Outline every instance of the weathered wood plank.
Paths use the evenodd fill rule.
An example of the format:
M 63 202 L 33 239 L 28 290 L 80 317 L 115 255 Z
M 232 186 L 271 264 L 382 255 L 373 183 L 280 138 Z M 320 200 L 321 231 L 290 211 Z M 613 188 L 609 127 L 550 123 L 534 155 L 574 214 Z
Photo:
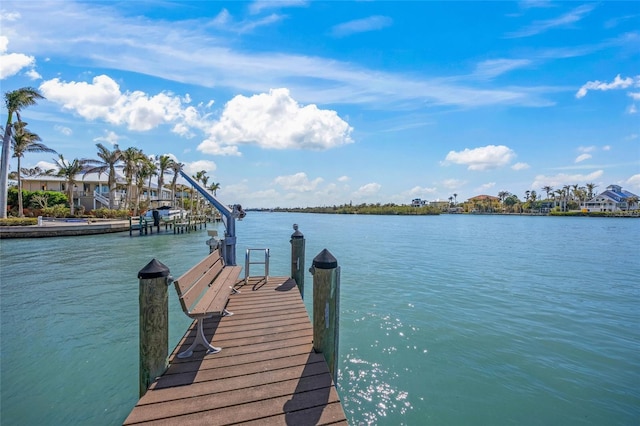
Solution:
M 191 343 L 195 335 L 195 322 L 191 325 L 170 357 L 170 365 L 167 371 L 153 383 L 126 420 L 124 424 L 185 425 L 223 425 L 239 423 L 267 425 L 286 425 L 347 424 L 347 420 L 323 355 L 313 351 L 313 330 L 307 313 L 295 283 L 286 278 L 269 277 L 269 283 L 252 283 L 242 286 L 242 293 L 229 296 L 228 309 L 235 314 L 230 317 L 214 318 L 205 321 L 205 335 L 207 339 L 224 348 L 221 353 L 205 355 L 204 349 L 198 348 L 190 359 L 178 359 L 175 355 Z

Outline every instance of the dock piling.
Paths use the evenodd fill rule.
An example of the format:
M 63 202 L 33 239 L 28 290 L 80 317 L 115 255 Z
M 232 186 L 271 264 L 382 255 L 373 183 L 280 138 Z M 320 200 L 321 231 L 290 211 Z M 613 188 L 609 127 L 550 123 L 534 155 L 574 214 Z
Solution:
M 339 304 L 340 282 L 340 270 L 336 258 L 325 248 L 314 259 L 310 271 L 313 276 L 313 347 L 315 351 L 323 354 L 335 383 L 337 379 L 338 349 L 339 343 Z
M 168 298 L 167 287 L 169 283 L 169 267 L 154 259 L 138 272 L 139 286 L 139 311 L 140 343 L 139 352 L 140 366 L 139 370 L 140 374 L 139 390 L 141 397 L 145 394 L 150 384 L 165 371 L 168 365 Z
M 293 225 L 294 232 L 291 236 L 291 278 L 295 280 L 301 296 L 304 300 L 304 275 L 305 253 L 305 241 L 304 236 L 298 229 L 298 224 Z

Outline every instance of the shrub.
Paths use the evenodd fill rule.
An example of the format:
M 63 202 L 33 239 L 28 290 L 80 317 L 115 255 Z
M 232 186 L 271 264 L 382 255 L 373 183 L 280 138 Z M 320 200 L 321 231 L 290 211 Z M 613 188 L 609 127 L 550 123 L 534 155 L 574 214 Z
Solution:
M 111 218 L 126 219 L 130 216 L 130 212 L 126 210 L 119 210 L 104 208 L 105 207 L 97 209 L 88 212 L 92 215 L 97 218 Z
M 6 219 L 0 219 L 0 226 L 27 226 L 36 225 L 37 223 L 37 218 L 8 218 Z
M 60 218 L 64 218 L 65 217 L 70 216 L 70 208 L 65 206 L 64 204 L 59 204 L 52 207 L 48 207 L 41 209 L 44 216 Z

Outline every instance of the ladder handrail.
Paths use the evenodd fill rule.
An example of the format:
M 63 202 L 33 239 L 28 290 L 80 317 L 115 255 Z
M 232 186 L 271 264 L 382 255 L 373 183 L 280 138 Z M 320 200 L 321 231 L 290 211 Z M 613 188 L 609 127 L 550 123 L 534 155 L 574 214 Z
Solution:
M 269 264 L 270 252 L 268 248 L 247 248 L 245 256 L 245 284 L 251 276 L 250 275 L 250 265 L 255 264 L 264 264 L 264 277 L 265 281 L 268 281 L 269 269 Z M 251 251 L 263 251 L 265 256 L 264 261 L 251 261 Z

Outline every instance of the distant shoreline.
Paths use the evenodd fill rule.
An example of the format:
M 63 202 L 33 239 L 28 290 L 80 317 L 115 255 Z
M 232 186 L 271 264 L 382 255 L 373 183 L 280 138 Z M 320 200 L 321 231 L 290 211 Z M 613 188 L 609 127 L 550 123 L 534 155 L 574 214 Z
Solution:
M 365 209 L 361 210 L 355 209 L 348 211 L 341 209 L 333 210 L 333 208 L 317 207 L 311 208 L 286 208 L 264 209 L 260 208 L 252 209 L 246 209 L 247 212 L 251 212 L 302 213 L 357 215 L 405 216 L 450 215 L 460 215 L 475 216 L 492 215 L 515 216 L 531 216 L 554 217 L 587 217 L 610 218 L 640 218 L 640 212 L 627 213 L 613 212 L 557 212 L 545 213 L 527 212 L 517 213 L 495 212 L 463 212 L 457 213 L 426 211 L 422 211 L 423 207 L 409 207 L 409 209 L 388 207 L 379 209 Z

